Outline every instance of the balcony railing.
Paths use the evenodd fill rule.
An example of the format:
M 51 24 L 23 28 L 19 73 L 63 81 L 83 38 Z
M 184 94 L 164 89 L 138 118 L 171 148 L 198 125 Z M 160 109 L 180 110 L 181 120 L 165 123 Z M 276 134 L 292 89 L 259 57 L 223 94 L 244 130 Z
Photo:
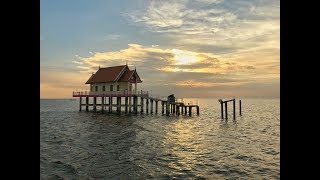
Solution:
M 122 94 L 127 95 L 133 95 L 134 93 L 134 92 L 123 90 L 125 91 L 112 91 L 102 92 L 86 91 L 73 91 L 73 96 L 88 95 L 118 95 Z M 148 91 L 141 91 L 143 90 L 139 91 L 138 90 L 137 94 L 147 95 L 148 97 Z

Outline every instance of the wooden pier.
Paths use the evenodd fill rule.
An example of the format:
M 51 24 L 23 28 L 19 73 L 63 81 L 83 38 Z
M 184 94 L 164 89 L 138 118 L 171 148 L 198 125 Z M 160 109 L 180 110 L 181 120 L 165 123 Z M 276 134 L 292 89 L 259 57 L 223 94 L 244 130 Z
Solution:
M 111 113 L 113 112 L 120 113 L 125 112 L 123 113 L 146 114 L 158 114 L 158 106 L 160 101 L 161 109 L 161 114 L 169 116 L 172 115 L 180 116 L 181 115 L 192 115 L 192 108 L 195 107 L 197 115 L 199 115 L 199 106 L 197 105 L 184 104 L 183 102 L 176 102 L 173 95 L 168 96 L 166 100 L 149 96 L 148 92 L 138 91 L 137 94 L 126 93 L 120 94 L 109 94 L 90 92 L 73 92 L 73 97 L 79 97 L 79 111 L 82 111 L 82 107 L 84 106 L 86 111 L 89 111 L 89 107 L 92 107 L 92 110 L 95 112 L 99 110 L 102 112 L 107 112 Z M 85 98 L 85 103 L 83 103 L 83 98 Z

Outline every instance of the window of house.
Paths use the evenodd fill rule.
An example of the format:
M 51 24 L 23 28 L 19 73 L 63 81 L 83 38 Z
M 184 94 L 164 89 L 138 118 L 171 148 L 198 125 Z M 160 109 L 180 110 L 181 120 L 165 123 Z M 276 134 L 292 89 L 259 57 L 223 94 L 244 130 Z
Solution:
M 93 85 L 90 86 L 90 91 L 93 91 Z
M 110 91 L 113 91 L 113 85 L 110 85 Z
M 117 85 L 117 91 L 119 91 L 120 87 L 119 89 L 119 85 Z
M 98 91 L 98 86 L 95 86 L 95 91 Z
M 105 91 L 105 86 L 103 86 L 103 91 Z

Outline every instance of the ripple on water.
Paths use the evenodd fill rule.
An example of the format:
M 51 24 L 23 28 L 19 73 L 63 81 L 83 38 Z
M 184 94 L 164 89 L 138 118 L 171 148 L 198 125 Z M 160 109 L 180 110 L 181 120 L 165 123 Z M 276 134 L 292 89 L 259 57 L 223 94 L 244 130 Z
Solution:
M 40 179 L 280 179 L 280 174 L 280 127 L 279 123 L 280 115 L 279 100 L 275 99 L 243 99 L 243 117 L 237 117 L 236 121 L 225 121 L 220 119 L 220 105 L 216 99 L 198 99 L 200 107 L 200 116 L 189 116 L 170 117 L 158 115 L 125 115 L 107 114 L 78 111 L 78 101 L 58 100 L 40 100 Z

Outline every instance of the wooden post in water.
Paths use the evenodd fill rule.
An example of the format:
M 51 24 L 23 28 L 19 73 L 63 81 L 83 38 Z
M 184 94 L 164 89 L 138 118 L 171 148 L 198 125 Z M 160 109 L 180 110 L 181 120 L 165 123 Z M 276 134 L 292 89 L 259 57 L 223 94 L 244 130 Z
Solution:
M 187 106 L 184 106 L 185 110 L 185 116 L 187 113 Z
M 156 102 L 155 109 L 155 113 L 158 114 L 158 101 L 154 101 Z
M 175 114 L 176 108 L 176 104 L 173 104 L 173 114 Z
M 227 108 L 227 102 L 225 102 L 225 111 L 226 121 L 228 118 L 228 116 L 227 111 L 228 113 Z
M 183 104 L 181 104 L 181 115 L 183 115 L 183 110 L 184 108 Z
M 79 111 L 82 111 L 82 97 L 79 97 Z
M 103 113 L 104 109 L 104 97 L 101 97 L 101 110 Z
M 199 115 L 199 106 L 196 106 L 197 111 L 197 115 Z
M 170 112 L 170 108 L 169 99 L 166 103 L 166 115 L 169 116 Z
M 97 97 L 94 97 L 93 100 L 93 111 L 96 111 L 96 103 Z
M 88 107 L 89 101 L 89 97 L 86 97 L 86 111 L 90 110 L 89 109 Z
M 125 113 L 128 113 L 128 97 L 125 97 Z
M 241 109 L 241 100 L 239 100 L 239 110 L 240 116 L 242 115 L 241 112 L 242 114 Z
M 143 97 L 141 97 L 140 104 L 140 109 L 142 115 L 143 113 Z
M 165 102 L 161 101 L 162 110 L 162 114 L 164 114 L 164 103 Z
M 235 99 L 233 99 L 233 119 L 234 121 L 236 117 L 236 113 L 235 110 L 236 112 L 235 107 Z
M 117 112 L 119 113 L 121 111 L 120 108 L 121 103 L 121 99 L 120 98 L 122 97 L 117 97 Z
M 220 101 L 221 107 L 221 118 L 224 119 L 224 115 L 222 114 L 224 114 L 223 109 L 223 101 Z
M 189 116 L 191 116 L 192 108 L 192 106 L 189 106 Z
M 149 113 L 149 99 L 146 99 L 146 113 Z
M 153 99 L 150 99 L 150 103 L 151 101 L 150 106 L 150 113 L 153 114 Z
M 138 104 L 137 99 L 138 101 L 137 96 L 134 96 L 134 110 L 135 114 L 137 114 L 137 110 L 138 110 L 137 106 Z
M 180 114 L 180 106 L 177 106 L 177 112 L 176 110 L 178 117 Z
M 128 107 L 129 109 L 129 113 L 133 112 L 132 111 L 132 105 L 131 107 L 132 103 L 132 97 L 130 95 L 129 99 L 129 103 Z
M 113 112 L 112 111 L 112 98 L 114 97 L 110 96 L 109 97 L 109 113 Z

